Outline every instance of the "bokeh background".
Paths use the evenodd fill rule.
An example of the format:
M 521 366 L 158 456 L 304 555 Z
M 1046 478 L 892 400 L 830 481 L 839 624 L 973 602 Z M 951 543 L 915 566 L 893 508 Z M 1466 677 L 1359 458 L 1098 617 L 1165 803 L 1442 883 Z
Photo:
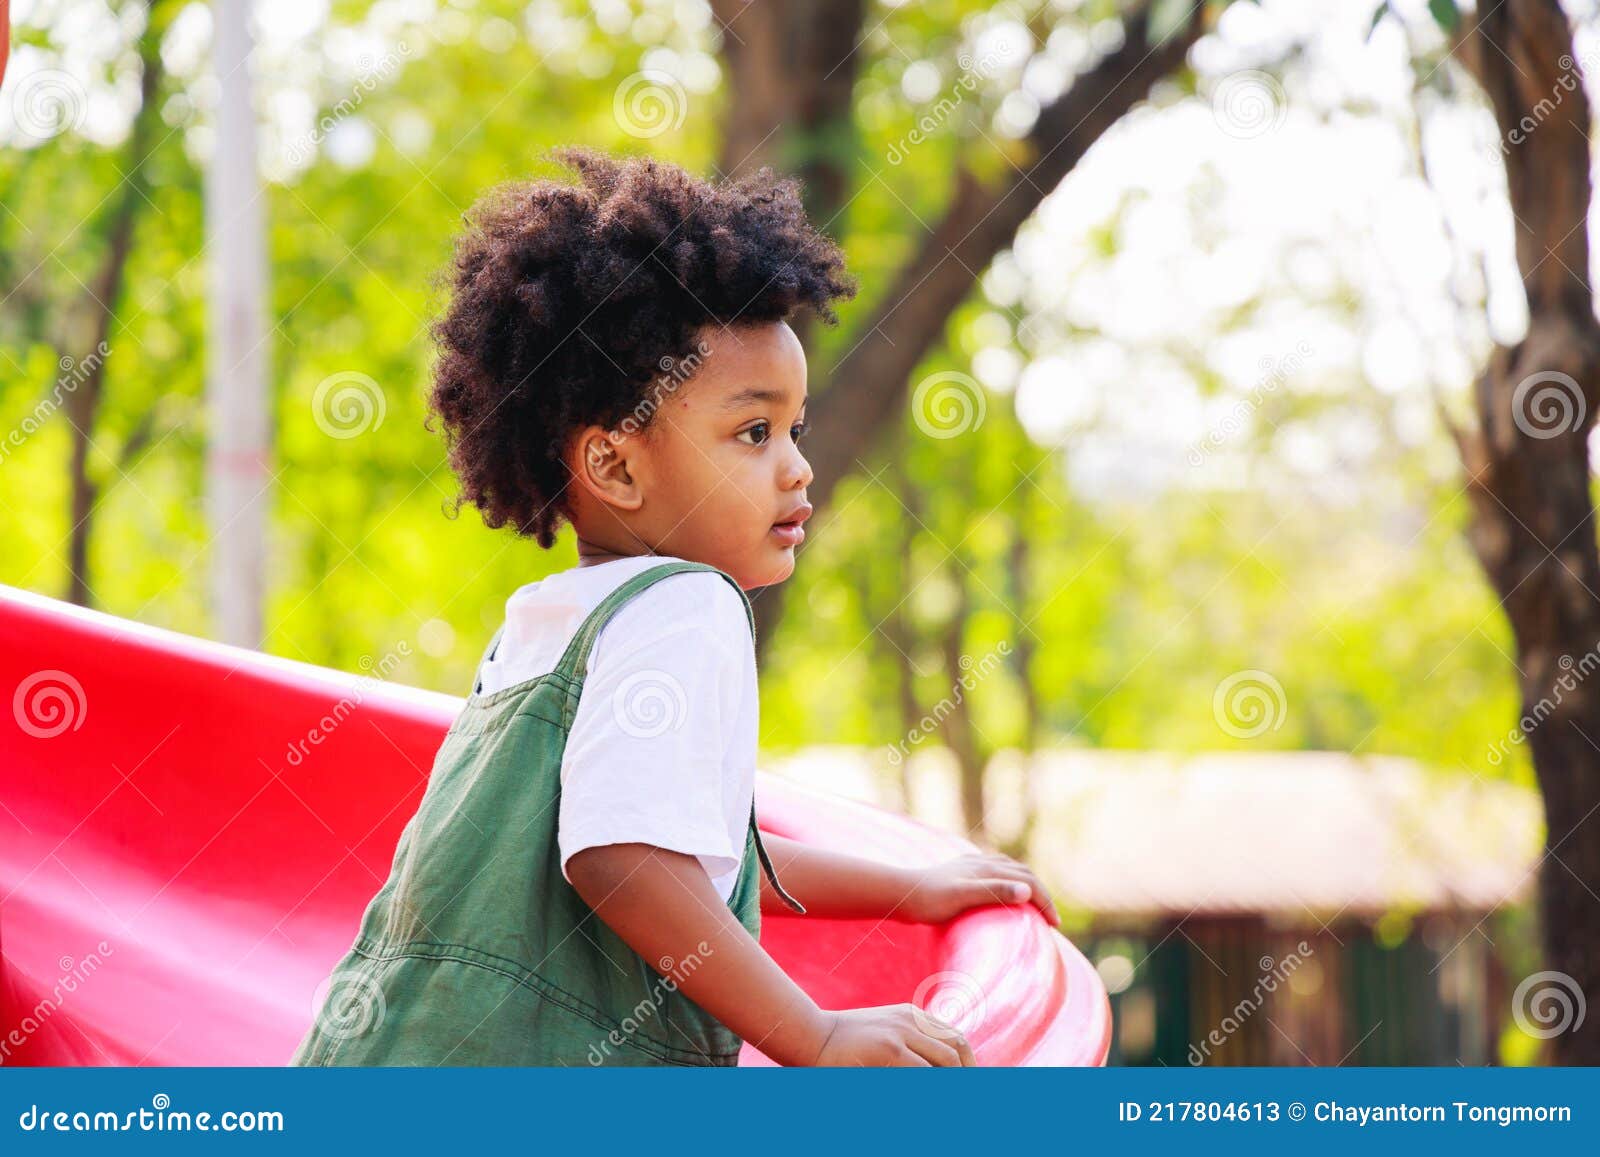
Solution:
M 1600 820 L 1600 732 L 1583 681 L 1600 659 L 1588 450 L 1597 364 L 1588 245 L 1590 67 L 1600 45 L 1590 3 L 1312 2 L 738 0 L 16 1 L 0 121 L 0 583 L 318 664 L 462 694 L 513 589 L 575 562 L 569 531 L 554 552 L 446 511 L 455 483 L 423 419 L 436 281 L 464 211 L 496 182 L 557 172 L 542 151 L 571 142 L 662 157 L 717 178 L 765 165 L 801 177 L 812 217 L 843 246 L 862 289 L 835 326 L 801 325 L 810 363 L 817 514 L 791 581 L 759 593 L 763 766 L 910 812 L 1031 860 L 1114 995 L 1117 1063 L 1538 1063 L 1600 1058 Z

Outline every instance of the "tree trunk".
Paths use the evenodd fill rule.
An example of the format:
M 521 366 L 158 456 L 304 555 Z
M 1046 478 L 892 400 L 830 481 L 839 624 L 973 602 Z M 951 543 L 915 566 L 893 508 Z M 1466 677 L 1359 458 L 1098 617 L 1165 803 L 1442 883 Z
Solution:
M 840 216 L 848 205 L 850 175 L 856 162 L 857 137 L 852 108 L 861 55 L 859 50 L 865 16 L 865 0 L 713 0 L 721 39 L 720 52 L 727 68 L 729 99 L 723 121 L 720 175 L 733 178 L 767 164 L 800 178 L 807 215 L 827 233 L 841 232 Z M 812 319 L 800 315 L 793 326 L 804 342 Z
M 1488 96 L 1503 136 L 1505 168 L 1530 319 L 1527 335 L 1513 347 L 1496 347 L 1476 385 L 1477 430 L 1454 431 L 1466 469 L 1472 508 L 1471 542 L 1501 600 L 1515 636 L 1525 732 L 1541 790 L 1548 830 L 1538 881 L 1546 971 L 1556 974 L 1519 995 L 1519 1018 L 1547 1037 L 1552 1059 L 1561 1064 L 1600 1064 L 1600 794 L 1600 683 L 1584 681 L 1600 657 L 1600 557 L 1597 553 L 1588 441 L 1600 395 L 1600 330 L 1593 311 L 1586 216 L 1590 202 L 1589 112 L 1567 19 L 1555 0 L 1511 0 L 1463 20 L 1458 55 Z
M 106 361 L 111 349 L 111 330 L 131 249 L 135 222 L 142 205 L 148 202 L 146 166 L 158 138 L 159 118 L 157 99 L 163 68 L 159 49 L 161 30 L 152 7 L 141 40 L 141 104 L 133 122 L 126 151 L 125 175 L 105 229 L 107 251 L 86 306 L 92 317 L 88 350 L 74 358 L 72 376 L 77 380 L 62 409 L 72 428 L 69 468 L 70 516 L 67 600 L 80 605 L 91 606 L 92 592 L 89 580 L 89 553 L 94 513 L 103 489 L 90 472 L 89 458 L 104 391 Z
M 1033 486 L 1026 486 L 1018 495 L 1018 510 L 1009 547 L 1007 595 L 1011 603 L 1012 617 L 1021 624 L 1015 639 L 1012 664 L 1020 685 L 1023 726 L 1020 747 L 1020 795 L 1021 823 L 1017 832 L 1002 848 L 1006 853 L 1022 859 L 1028 858 L 1039 814 L 1039 803 L 1034 761 L 1037 750 L 1041 711 L 1038 688 L 1031 676 L 1036 647 L 1033 634 L 1029 628 L 1029 607 L 1034 605 L 1031 576 L 1031 542 L 1029 538 L 1032 521 L 1028 516 L 1032 505 Z
M 1148 6 L 1140 6 L 1124 19 L 1125 42 L 1076 79 L 1063 95 L 1043 108 L 1024 142 L 1028 154 L 996 189 L 985 185 L 965 167 L 956 170 L 944 215 L 922 231 L 919 247 L 888 285 L 886 293 L 842 346 L 848 351 L 828 372 L 826 385 L 814 391 L 809 457 L 816 477 L 807 494 L 820 515 L 840 480 L 871 456 L 881 435 L 906 402 L 913 372 L 943 333 L 947 321 L 970 293 L 977 277 L 1014 239 L 1019 228 L 1105 131 L 1146 98 L 1152 86 L 1179 68 L 1217 10 L 1197 2 L 1181 25 L 1152 42 Z M 758 648 L 764 653 L 781 618 L 786 587 L 781 583 L 755 602 Z M 745 37 L 745 23 L 767 6 L 726 0 L 716 7 L 724 29 L 724 56 L 731 31 Z M 756 110 L 766 107 L 768 120 L 783 105 L 753 97 L 738 123 L 743 141 L 779 131 L 779 124 L 762 125 Z M 756 76 L 734 59 L 730 64 L 734 108 L 745 106 L 739 78 Z M 836 64 L 854 67 L 854 54 Z M 867 158 L 870 169 L 888 167 Z
M 899 785 L 903 812 L 914 815 L 914 795 L 910 770 L 911 756 L 914 750 L 911 740 L 918 733 L 922 711 L 917 699 L 915 654 L 917 642 L 909 605 L 911 593 L 915 587 L 913 552 L 916 526 L 921 522 L 920 497 L 904 468 L 906 457 L 903 444 L 906 436 L 902 430 L 897 436 L 903 445 L 891 457 L 887 470 L 893 492 L 907 508 L 907 516 L 894 522 L 893 540 L 887 547 L 897 581 L 889 595 L 892 602 L 880 628 L 894 653 L 892 657 L 897 674 L 896 687 L 901 733 L 896 742 L 902 745 L 902 755 L 898 765 Z
M 960 559 L 952 556 L 954 581 L 958 594 L 957 602 L 946 623 L 941 639 L 945 670 L 950 681 L 944 702 L 949 706 L 942 725 L 944 741 L 957 761 L 963 817 L 968 838 L 986 846 L 989 842 L 984 786 L 984 772 L 987 752 L 980 743 L 968 693 L 962 682 L 973 662 L 965 652 L 965 630 L 970 610 L 969 594 Z

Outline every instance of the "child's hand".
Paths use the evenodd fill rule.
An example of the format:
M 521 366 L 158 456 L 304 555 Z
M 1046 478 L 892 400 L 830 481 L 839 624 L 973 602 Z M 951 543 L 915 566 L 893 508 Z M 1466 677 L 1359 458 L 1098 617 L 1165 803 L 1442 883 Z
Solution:
M 904 1004 L 825 1012 L 831 1022 L 815 1066 L 938 1066 L 947 1067 L 976 1066 L 976 1062 L 969 1043 L 959 1031 L 941 1019 L 912 1004 Z
M 923 923 L 941 923 L 970 908 L 983 905 L 1033 902 L 1051 925 L 1059 925 L 1059 917 L 1045 887 L 1028 867 L 1011 857 L 998 853 L 974 853 L 955 858 L 921 871 L 910 894 L 899 910 L 908 921 Z

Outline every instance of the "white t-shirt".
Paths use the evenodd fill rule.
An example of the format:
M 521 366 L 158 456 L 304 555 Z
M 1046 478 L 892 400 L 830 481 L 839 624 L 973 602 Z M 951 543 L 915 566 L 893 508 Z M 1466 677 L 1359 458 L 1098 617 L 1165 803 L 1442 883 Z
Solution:
M 698 857 L 723 900 L 729 899 L 741 868 L 753 797 L 759 707 L 754 646 L 742 598 L 725 577 L 707 572 L 687 572 L 661 579 L 620 608 L 597 636 L 562 762 L 558 842 L 563 875 L 570 857 L 586 847 L 639 841 Z M 610 593 L 633 575 L 676 558 L 647 555 L 572 568 L 521 587 L 507 599 L 505 628 L 495 653 L 482 667 L 480 693 L 487 694 L 552 671 L 585 617 Z

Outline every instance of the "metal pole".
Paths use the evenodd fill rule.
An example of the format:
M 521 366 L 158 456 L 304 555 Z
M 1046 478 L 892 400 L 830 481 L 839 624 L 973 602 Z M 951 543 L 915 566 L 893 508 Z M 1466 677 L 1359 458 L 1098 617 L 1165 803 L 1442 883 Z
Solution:
M 211 587 L 215 637 L 229 643 L 257 648 L 262 640 L 265 511 L 268 500 L 268 370 L 265 237 L 250 67 L 250 0 L 218 0 L 213 6 L 215 25 L 213 62 L 219 86 L 212 161 L 206 177 L 205 214 L 210 274 L 207 397 L 208 408 L 207 511 L 212 543 Z

